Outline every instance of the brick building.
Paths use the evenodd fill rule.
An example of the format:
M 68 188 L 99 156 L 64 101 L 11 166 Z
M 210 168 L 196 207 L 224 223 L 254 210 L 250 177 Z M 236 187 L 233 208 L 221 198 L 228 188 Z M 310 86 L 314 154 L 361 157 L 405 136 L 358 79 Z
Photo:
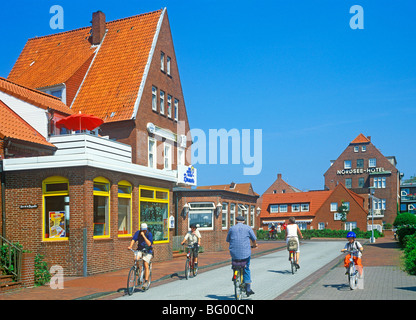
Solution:
M 246 219 L 246 224 L 257 230 L 259 225 L 259 208 L 255 205 L 259 196 L 254 191 L 250 183 L 236 184 L 238 183 L 232 183 L 227 185 L 203 186 L 198 186 L 197 189 L 175 188 L 174 193 L 179 215 L 177 226 L 177 235 L 184 236 L 189 229 L 189 226 L 194 223 L 199 224 L 199 229 L 201 233 L 202 241 L 201 245 L 208 251 L 215 251 L 228 250 L 229 244 L 225 241 L 229 228 L 235 224 L 237 215 L 243 215 Z
M 340 183 L 344 184 L 350 190 L 364 197 L 367 200 L 365 206 L 373 210 L 375 217 L 382 219 L 383 223 L 393 223 L 398 211 L 400 184 L 400 173 L 396 166 L 397 162 L 394 156 L 385 156 L 371 143 L 371 137 L 365 137 L 362 133 L 352 141 L 336 160 L 331 161 L 331 167 L 324 173 L 325 181 L 325 188 L 332 190 Z M 374 188 L 374 200 L 368 203 L 371 188 Z
M 366 230 L 367 226 L 367 211 L 364 207 L 364 198 L 348 189 L 341 183 L 332 190 L 271 194 L 264 195 L 260 216 L 261 224 L 264 230 L 267 230 L 267 226 L 272 223 L 276 225 L 287 223 L 290 217 L 295 217 L 297 223 L 302 230 L 311 229 L 334 229 L 332 230 L 345 229 L 349 230 L 357 227 L 362 230 Z M 347 221 L 344 223 L 337 211 L 339 207 L 344 204 L 348 207 Z
M 154 236 L 155 261 L 172 258 L 172 238 L 174 231 L 169 222 L 174 221 L 173 186 L 185 186 L 194 178 L 183 181 L 184 174 L 196 175 L 196 170 L 189 166 L 190 158 L 186 156 L 190 145 L 189 126 L 166 9 L 106 23 L 103 12 L 93 13 L 92 26 L 29 40 L 13 68 L 7 81 L 43 96 L 53 96 L 47 104 L 49 111 L 58 100 L 71 113 L 91 114 L 102 119 L 105 123 L 91 133 L 66 134 L 54 125 L 60 119 L 57 114 L 29 124 L 37 128 L 51 149 L 48 154 L 30 153 L 19 159 L 6 154 L 1 164 L 5 199 L 3 233 L 10 241 L 22 243 L 24 249 L 43 254 L 50 265 L 61 264 L 66 275 L 86 275 L 127 267 L 131 262 L 131 253 L 126 250 L 133 234 L 142 222 L 147 222 Z M 29 122 L 30 115 L 23 110 L 19 115 Z

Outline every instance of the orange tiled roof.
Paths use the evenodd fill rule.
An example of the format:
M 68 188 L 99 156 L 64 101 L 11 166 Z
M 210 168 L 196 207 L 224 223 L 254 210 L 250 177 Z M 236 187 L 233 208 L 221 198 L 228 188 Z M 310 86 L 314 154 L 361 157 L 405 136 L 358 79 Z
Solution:
M 26 86 L 37 88 L 65 82 L 95 53 L 94 58 L 78 93 L 71 107 L 75 113 L 81 112 L 97 116 L 108 122 L 127 120 L 132 118 L 133 113 L 138 94 L 155 35 L 162 10 L 156 11 L 106 23 L 107 32 L 99 47 L 92 46 L 88 39 L 91 31 L 91 27 L 84 28 L 62 33 L 29 40 L 17 62 L 9 76 L 10 79 Z
M 0 137 L 2 138 L 6 137 L 14 139 L 26 141 L 47 146 L 55 148 L 55 146 L 47 141 L 41 134 L 32 127 L 2 101 L 0 99 Z
M 268 217 L 273 216 L 286 217 L 290 217 L 294 215 L 294 212 L 280 213 L 273 213 L 269 214 L 270 210 L 270 204 L 296 204 L 309 203 L 309 212 L 299 212 L 295 213 L 307 216 L 314 216 L 318 210 L 333 191 L 312 191 L 308 192 L 283 193 L 279 194 L 263 194 L 263 200 L 261 210 L 261 214 Z
M 350 143 L 352 144 L 363 143 L 367 143 L 371 141 L 361 133 Z
M 4 78 L 0 77 L 0 91 L 24 101 L 46 110 L 49 108 L 67 115 L 73 114 L 73 111 L 68 107 L 58 98 L 42 92 L 33 89 L 27 88 L 12 82 Z
M 258 195 L 253 189 L 251 183 L 236 183 L 234 187 L 235 188 L 231 188 L 231 184 L 223 185 L 202 186 L 198 186 L 197 189 L 214 190 L 223 190 L 250 195 L 253 195 L 258 196 Z

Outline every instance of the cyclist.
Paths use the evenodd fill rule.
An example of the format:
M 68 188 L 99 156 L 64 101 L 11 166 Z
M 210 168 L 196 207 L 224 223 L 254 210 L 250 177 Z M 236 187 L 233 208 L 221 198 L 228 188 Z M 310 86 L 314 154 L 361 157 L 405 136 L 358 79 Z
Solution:
M 348 232 L 347 237 L 348 241 L 345 246 L 341 251 L 341 252 L 357 250 L 358 252 L 353 254 L 353 259 L 354 263 L 358 266 L 357 269 L 361 276 L 363 266 L 361 260 L 362 253 L 363 251 L 363 247 L 360 243 L 360 242 L 356 241 L 356 234 L 353 232 Z M 348 274 L 349 260 L 351 256 L 351 254 L 347 254 L 344 260 L 344 266 L 346 269 L 346 274 Z
M 142 223 L 140 229 L 134 235 L 128 248 L 130 251 L 136 241 L 138 243 L 137 250 L 135 257 L 136 260 L 142 258 L 144 262 L 145 270 L 143 288 L 147 288 L 148 284 L 149 276 L 149 266 L 150 262 L 153 257 L 153 250 L 152 246 L 153 242 L 153 237 L 152 233 L 148 229 L 147 223 Z
M 249 267 L 251 255 L 250 240 L 252 244 L 252 248 L 257 248 L 258 246 L 256 241 L 257 239 L 254 233 L 252 228 L 244 224 L 245 219 L 243 216 L 239 216 L 236 218 L 237 224 L 231 227 L 228 232 L 226 240 L 229 244 L 229 249 L 232 260 L 245 260 L 247 261 L 243 276 L 244 282 L 246 285 L 246 290 L 247 296 L 254 294 L 251 288 L 251 275 Z
M 286 227 L 285 229 L 286 235 L 286 243 L 288 243 L 291 237 L 297 241 L 297 248 L 296 255 L 297 261 L 296 266 L 299 270 L 300 266 L 299 265 L 300 259 L 300 248 L 298 234 L 303 240 L 303 236 L 297 224 L 296 225 L 296 220 L 294 217 L 290 217 L 292 218 L 289 218 L 289 223 Z M 290 251 L 289 253 L 289 261 L 290 259 Z
M 194 263 L 195 268 L 197 268 L 198 262 L 198 257 L 199 247 L 201 244 L 201 236 L 200 231 L 196 229 L 200 226 L 197 224 L 192 224 L 190 227 L 191 229 L 185 236 L 181 244 L 182 245 L 187 241 L 189 245 L 193 245 Z

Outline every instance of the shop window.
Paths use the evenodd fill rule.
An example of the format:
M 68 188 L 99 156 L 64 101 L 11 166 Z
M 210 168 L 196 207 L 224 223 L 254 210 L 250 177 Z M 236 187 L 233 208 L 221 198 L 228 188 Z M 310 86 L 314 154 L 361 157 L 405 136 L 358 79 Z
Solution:
M 50 177 L 44 180 L 42 184 L 43 202 L 43 240 L 47 241 L 68 240 L 69 236 L 70 209 L 69 204 L 69 180 L 63 177 L 55 176 L 54 177 Z
M 254 221 L 255 213 L 254 215 L 255 209 L 255 207 L 254 206 L 250 206 L 250 226 L 254 228 Z
M 235 205 L 236 204 L 232 203 L 230 205 L 230 227 L 234 225 L 235 223 Z
M 109 231 L 110 221 L 110 184 L 108 180 L 102 177 L 99 177 L 93 180 L 93 196 L 94 200 L 93 207 L 93 232 L 94 238 L 108 238 L 110 235 Z
M 222 228 L 225 229 L 227 228 L 227 224 L 228 210 L 228 203 L 224 203 L 226 202 L 222 203 Z
M 131 227 L 132 223 L 132 186 L 129 182 L 125 181 L 121 181 L 118 185 L 118 236 L 132 236 L 132 231 Z
M 139 200 L 140 204 L 139 221 L 140 219 L 139 225 L 145 222 L 148 226 L 148 230 L 152 233 L 154 242 L 160 243 L 169 241 L 169 189 L 164 189 L 152 187 L 139 187 L 139 194 L 140 196 Z
M 199 224 L 201 229 L 212 230 L 213 228 L 213 223 L 214 211 L 216 208 L 214 203 L 210 202 L 204 203 L 190 203 L 189 220 L 188 219 L 189 225 L 195 224 Z

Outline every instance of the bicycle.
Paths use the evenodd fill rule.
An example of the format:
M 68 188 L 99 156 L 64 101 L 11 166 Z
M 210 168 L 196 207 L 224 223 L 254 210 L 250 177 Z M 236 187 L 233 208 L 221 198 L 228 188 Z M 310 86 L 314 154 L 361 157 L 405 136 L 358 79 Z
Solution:
M 288 245 L 289 257 L 290 264 L 291 266 L 291 270 L 292 274 L 294 274 L 296 273 L 298 269 L 297 252 L 297 242 L 296 244 L 296 248 L 291 246 L 292 245 Z M 292 240 L 295 241 L 297 240 Z M 290 239 L 289 241 L 291 241 Z
M 351 251 L 347 250 L 343 252 L 345 252 L 350 254 L 349 265 L 347 270 L 348 280 L 349 285 L 351 290 L 355 290 L 357 288 L 358 284 L 359 273 L 357 269 L 353 260 L 353 257 L 354 253 L 358 253 L 358 250 L 353 250 Z
M 246 286 L 244 282 L 243 275 L 244 277 L 244 270 L 246 266 L 247 262 L 247 260 L 232 260 L 233 277 L 232 279 L 234 283 L 234 288 L 235 300 L 241 300 L 244 294 L 245 296 L 246 294 Z
M 128 295 L 132 295 L 134 293 L 136 286 L 138 287 L 142 285 L 144 282 L 144 276 L 145 270 L 144 261 L 142 257 L 138 259 L 134 258 L 134 263 L 129 272 L 127 283 L 127 291 Z M 152 267 L 152 262 L 150 262 L 149 265 L 149 275 L 148 282 L 146 287 L 142 287 L 143 291 L 145 291 L 149 289 L 151 283 Z M 130 249 L 134 254 L 136 257 L 136 251 L 132 249 Z M 143 250 L 142 249 L 142 256 L 147 252 Z M 141 265 L 140 261 L 142 261 Z
M 198 272 L 198 266 L 195 266 L 195 261 L 194 247 L 197 251 L 197 248 L 195 248 L 195 245 L 188 245 L 187 248 L 187 258 L 185 266 L 185 276 L 188 281 L 190 275 L 191 269 L 192 271 L 193 277 L 196 277 Z

